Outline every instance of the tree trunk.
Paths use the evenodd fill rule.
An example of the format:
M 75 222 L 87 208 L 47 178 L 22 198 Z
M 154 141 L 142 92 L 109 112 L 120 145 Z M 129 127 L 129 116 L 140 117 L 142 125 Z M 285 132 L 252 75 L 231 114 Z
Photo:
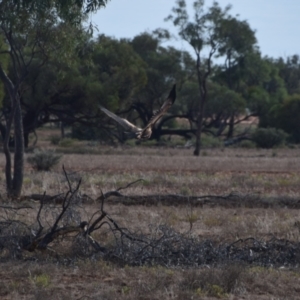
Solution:
M 18 92 L 18 85 L 14 85 L 4 71 L 0 63 L 0 77 L 4 84 L 7 90 L 10 97 L 11 103 L 11 113 L 6 123 L 6 127 L 5 138 L 3 144 L 3 150 L 5 155 L 6 163 L 5 169 L 7 192 L 9 197 L 19 197 L 21 193 L 22 186 L 23 180 L 24 156 L 24 144 L 23 129 L 22 114 L 19 95 Z M 9 148 L 10 132 L 11 134 L 12 124 L 14 124 L 14 140 L 15 144 L 14 163 L 14 167 L 13 178 L 11 173 L 12 165 L 11 158 L 11 154 Z
M 12 165 L 11 160 L 11 154 L 9 148 L 10 133 L 9 135 L 10 130 L 6 130 L 6 133 L 5 138 L 3 144 L 3 151 L 5 156 L 6 162 L 5 169 L 6 183 L 6 187 L 8 195 L 10 195 L 12 190 L 12 180 L 11 169 Z M 9 123 L 8 122 L 7 127 L 9 126 Z M 12 113 L 13 115 L 13 110 Z
M 195 148 L 195 149 L 193 153 L 195 156 L 199 156 L 200 155 L 201 141 L 202 123 L 201 118 L 199 115 L 197 122 L 196 141 Z
M 15 102 L 16 108 L 14 118 L 14 136 L 15 140 L 14 157 L 14 170 L 12 192 L 12 196 L 15 197 L 19 197 L 21 194 L 22 186 L 23 182 L 24 162 L 24 137 L 23 130 L 22 113 L 21 109 L 20 100 L 18 95 L 16 92 Z
M 3 142 L 4 141 L 6 134 L 6 128 L 1 122 L 0 125 L 0 131 Z
M 196 143 L 194 153 L 193 153 L 195 156 L 199 156 L 200 155 L 201 143 L 202 125 L 203 123 L 204 105 L 205 98 L 202 96 L 204 96 L 202 93 L 200 101 L 200 106 L 198 114 L 197 123 L 196 139 Z
M 65 128 L 64 123 L 62 120 L 60 123 L 61 139 L 64 139 L 65 137 Z
M 29 135 L 30 133 L 26 131 L 26 133 L 24 130 L 24 145 L 25 149 L 27 149 L 29 145 Z
M 5 137 L 3 143 L 3 151 L 5 156 L 6 162 L 5 168 L 6 184 L 7 192 L 10 196 L 10 194 L 12 190 L 12 180 L 11 169 L 12 165 L 11 160 L 11 154 L 9 149 L 9 145 L 10 135 L 12 124 L 13 122 L 15 109 L 13 100 L 14 96 L 14 86 L 4 71 L 1 64 L 0 65 L 0 77 L 4 84 L 9 94 L 10 98 L 12 102 L 11 111 L 11 113 L 9 117 L 6 122 Z
M 227 139 L 229 139 L 233 137 L 234 127 L 234 112 L 230 117 L 229 125 L 229 129 L 227 135 Z
M 197 120 L 196 143 L 194 153 L 192 153 L 196 156 L 200 156 L 201 140 L 202 126 L 203 122 L 204 110 L 206 98 L 206 79 L 207 75 L 205 75 L 201 72 L 200 55 L 198 52 L 197 57 L 197 66 L 196 64 L 198 82 L 200 95 L 199 102 L 199 108 L 197 114 L 198 114 L 197 119 Z

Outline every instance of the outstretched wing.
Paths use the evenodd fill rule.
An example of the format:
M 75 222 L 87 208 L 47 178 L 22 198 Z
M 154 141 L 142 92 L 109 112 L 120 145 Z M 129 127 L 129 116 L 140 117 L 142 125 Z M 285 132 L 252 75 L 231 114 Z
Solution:
M 148 123 L 146 127 L 146 128 L 154 126 L 154 125 L 167 111 L 173 104 L 175 102 L 176 96 L 176 85 L 175 83 L 172 89 L 173 90 L 171 90 L 167 99 L 163 104 L 159 110 L 154 114 Z
M 129 121 L 123 118 L 118 117 L 118 116 L 101 106 L 99 106 L 102 111 L 117 122 L 123 127 L 126 129 L 124 130 L 130 131 L 135 133 L 141 131 L 142 129 L 129 122 Z

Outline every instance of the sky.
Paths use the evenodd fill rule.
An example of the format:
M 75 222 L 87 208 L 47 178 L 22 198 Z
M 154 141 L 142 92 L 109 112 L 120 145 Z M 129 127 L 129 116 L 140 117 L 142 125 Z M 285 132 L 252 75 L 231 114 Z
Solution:
M 300 0 L 216 0 L 222 8 L 231 3 L 232 7 L 230 14 L 234 16 L 238 15 L 238 20 L 247 20 L 251 28 L 255 30 L 259 48 L 263 56 L 267 56 L 275 58 L 283 57 L 284 58 L 296 54 L 300 54 Z M 164 20 L 170 13 L 175 4 L 175 0 L 110 0 L 106 6 L 90 17 L 90 20 L 97 26 L 100 33 L 117 38 L 131 38 L 143 32 L 151 32 L 158 28 L 163 28 L 168 29 L 171 33 L 176 34 L 176 29 L 171 22 L 165 22 Z M 175 39 L 162 46 L 172 45 L 181 50 L 191 51 L 187 43 L 179 39 Z M 193 12 L 192 6 L 193 0 L 186 0 L 191 17 Z M 214 0 L 205 0 L 205 6 L 211 6 Z

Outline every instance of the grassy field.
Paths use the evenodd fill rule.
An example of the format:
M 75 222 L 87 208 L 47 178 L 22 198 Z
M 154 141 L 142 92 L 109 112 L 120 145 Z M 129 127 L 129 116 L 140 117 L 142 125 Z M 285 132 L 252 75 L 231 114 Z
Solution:
M 202 150 L 201 157 L 192 157 L 192 149 L 161 147 L 134 147 L 126 146 L 112 147 L 82 142 L 70 141 L 67 145 L 56 146 L 58 152 L 64 152 L 59 164 L 50 172 L 35 172 L 27 162 L 25 168 L 23 196 L 29 196 L 22 202 L 37 208 L 39 204 L 29 199 L 31 194 L 42 194 L 46 191 L 49 196 L 67 191 L 68 183 L 62 172 L 62 164 L 75 182 L 82 177 L 81 194 L 89 198 L 88 202 L 83 204 L 81 215 L 84 220 L 99 208 L 99 204 L 94 200 L 103 193 L 111 191 L 137 180 L 143 179 L 120 192 L 128 197 L 158 195 L 163 199 L 154 205 L 128 205 L 127 200 L 109 199 L 105 204 L 105 209 L 122 228 L 126 228 L 133 232 L 139 231 L 149 235 L 151 225 L 165 225 L 181 233 L 186 234 L 202 241 L 211 241 L 216 244 L 232 243 L 249 238 L 254 238 L 261 241 L 268 241 L 273 238 L 296 243 L 300 242 L 300 221 L 298 203 L 300 199 L 300 150 L 287 148 L 267 150 L 232 148 Z M 120 265 L 114 262 L 100 259 L 88 260 L 75 260 L 70 263 L 65 263 L 61 260 L 55 261 L 49 252 L 25 254 L 22 259 L 13 259 L 1 262 L 0 275 L 0 299 L 7 299 L 223 299 L 300 299 L 300 270 L 298 264 L 292 265 L 263 266 L 242 262 L 218 264 L 204 264 L 196 268 L 180 266 L 146 265 L 142 266 Z M 242 205 L 224 205 L 224 200 L 220 199 L 212 203 L 208 202 L 200 205 L 192 205 L 188 198 L 206 195 L 225 196 L 231 194 L 238 195 Z M 101 231 L 93 236 L 96 240 L 107 243 L 114 242 L 108 231 Z M 172 203 L 172 197 L 165 204 L 163 200 L 165 195 L 182 196 L 182 203 Z M 17 217 L 20 222 L 36 218 L 29 210 Z M 6 202 L 5 196 L 4 172 L 1 172 L 1 188 L 2 202 Z M 44 147 L 52 146 L 45 136 L 37 145 Z M 4 157 L 0 156 L 0 168 L 4 170 Z M 248 198 L 257 199 L 250 206 Z M 269 205 L 259 205 L 260 200 Z M 294 260 L 300 262 L 300 256 Z

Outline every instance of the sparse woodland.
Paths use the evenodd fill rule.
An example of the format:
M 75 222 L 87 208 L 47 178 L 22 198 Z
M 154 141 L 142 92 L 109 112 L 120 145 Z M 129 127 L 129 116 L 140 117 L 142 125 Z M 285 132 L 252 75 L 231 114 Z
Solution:
M 262 57 L 253 31 L 247 22 L 231 15 L 230 7 L 222 8 L 216 3 L 205 10 L 201 0 L 195 1 L 194 15 L 188 16 L 184 1 L 176 1 L 167 20 L 177 28 L 179 37 L 193 48 L 194 54 L 163 45 L 163 40 L 171 38 L 167 31 L 160 29 L 150 33 L 142 33 L 134 38 L 117 40 L 100 34 L 93 38 L 93 25 L 87 28 L 84 19 L 85 15 L 109 5 L 109 1 L 15 1 L 5 0 L 0 3 L 0 57 L 1 145 L 4 155 L 0 156 L 0 252 L 0 299 L 296 299 L 300 296 L 300 227 L 300 179 L 299 124 L 300 67 L 298 54 L 285 58 Z M 178 88 L 177 99 L 166 115 L 156 125 L 149 141 L 133 141 L 111 120 L 105 117 L 98 108 L 99 104 L 142 127 L 148 122 L 156 108 L 160 107 L 175 81 Z

